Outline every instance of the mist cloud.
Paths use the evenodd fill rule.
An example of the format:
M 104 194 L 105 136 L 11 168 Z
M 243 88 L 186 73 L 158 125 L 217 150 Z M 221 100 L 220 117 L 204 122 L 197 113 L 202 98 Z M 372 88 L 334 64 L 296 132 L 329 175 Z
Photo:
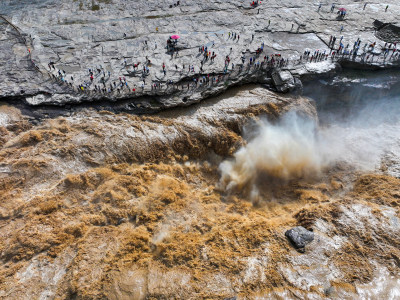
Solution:
M 400 169 L 400 119 L 392 105 L 382 106 L 378 109 L 375 105 L 368 105 L 356 114 L 343 121 L 337 120 L 321 128 L 311 119 L 306 119 L 293 112 L 284 115 L 278 123 L 273 124 L 265 120 L 259 121 L 248 143 L 234 154 L 234 158 L 223 161 L 219 167 L 221 175 L 220 187 L 228 191 L 249 189 L 251 195 L 257 195 L 257 181 L 261 176 L 287 180 L 321 174 L 324 169 L 343 161 L 358 170 L 367 171 L 374 171 L 380 168 L 383 163 L 390 163 L 389 170 L 394 177 Z
M 236 188 L 242 188 L 246 185 L 254 183 L 258 176 L 262 173 L 274 177 L 286 180 L 296 177 L 306 176 L 312 173 L 319 172 L 324 164 L 323 156 L 320 152 L 316 135 L 316 125 L 314 120 L 301 118 L 296 113 L 289 113 L 284 116 L 278 124 L 272 124 L 265 120 L 259 121 L 257 127 L 255 137 L 233 155 L 234 157 L 221 163 L 220 168 L 222 186 L 229 190 Z

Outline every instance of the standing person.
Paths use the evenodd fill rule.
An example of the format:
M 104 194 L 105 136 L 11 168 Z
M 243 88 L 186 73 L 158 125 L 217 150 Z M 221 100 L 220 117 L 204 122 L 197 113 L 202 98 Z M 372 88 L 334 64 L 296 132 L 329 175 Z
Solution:
M 387 12 L 389 5 L 387 5 L 385 9 L 385 12 Z
M 342 32 L 344 27 L 343 26 L 342 24 L 340 31 L 341 34 Z
M 365 10 L 367 3 L 365 3 L 363 9 L 364 10 Z

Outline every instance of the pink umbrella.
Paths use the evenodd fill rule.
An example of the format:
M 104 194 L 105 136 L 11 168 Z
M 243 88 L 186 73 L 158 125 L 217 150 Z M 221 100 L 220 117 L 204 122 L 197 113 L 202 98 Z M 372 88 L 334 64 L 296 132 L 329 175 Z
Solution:
M 346 9 L 344 8 L 339 8 L 339 11 L 346 11 Z
M 176 40 L 180 38 L 180 36 L 178 35 L 173 35 L 172 34 L 171 39 L 175 39 Z

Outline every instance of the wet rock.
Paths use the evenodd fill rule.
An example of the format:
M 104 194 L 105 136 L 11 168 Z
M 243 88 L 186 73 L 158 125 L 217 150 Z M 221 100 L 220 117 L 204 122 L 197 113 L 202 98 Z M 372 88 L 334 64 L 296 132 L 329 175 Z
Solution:
M 391 43 L 395 43 L 399 41 L 400 39 L 400 28 L 399 24 L 385 23 L 384 23 L 377 20 L 373 23 L 376 29 L 376 36 L 380 39 L 386 42 Z
M 378 30 L 381 28 L 385 25 L 387 24 L 383 22 L 378 20 L 375 20 L 373 23 L 373 24 L 377 31 Z
M 295 93 L 301 95 L 303 91 L 303 84 L 301 80 L 299 78 L 295 77 L 294 76 L 295 86 Z
M 280 92 L 286 93 L 294 90 L 296 86 L 294 78 L 290 72 L 288 71 L 284 71 L 276 70 L 272 73 L 272 77 L 275 88 Z
M 304 247 L 308 244 L 314 240 L 314 234 L 313 232 L 308 230 L 301 226 L 298 226 L 293 228 L 286 231 L 285 235 L 293 245 L 293 246 L 301 252 L 304 252 Z

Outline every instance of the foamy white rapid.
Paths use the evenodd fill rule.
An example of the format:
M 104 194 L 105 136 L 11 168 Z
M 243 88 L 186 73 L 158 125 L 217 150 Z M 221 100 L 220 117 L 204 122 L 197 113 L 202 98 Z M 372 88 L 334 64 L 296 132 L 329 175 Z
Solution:
M 337 121 L 319 129 L 313 120 L 301 118 L 294 113 L 287 113 L 278 124 L 272 124 L 265 120 L 258 123 L 255 136 L 230 159 L 220 163 L 221 186 L 227 190 L 238 189 L 251 185 L 251 190 L 256 190 L 256 180 L 260 173 L 283 179 L 290 179 L 296 177 L 301 177 L 320 172 L 322 169 L 338 162 L 345 162 L 360 170 L 367 171 L 373 171 L 383 169 L 393 176 L 400 176 L 400 119 L 397 113 L 397 109 L 380 108 L 369 106 L 347 121 Z
M 312 172 L 318 172 L 322 166 L 323 162 L 315 134 L 315 124 L 312 120 L 300 118 L 294 113 L 290 113 L 285 115 L 279 123 L 274 125 L 265 120 L 260 121 L 257 126 L 255 138 L 242 148 L 235 154 L 233 159 L 222 162 L 220 166 L 221 175 L 221 183 L 226 189 L 241 188 L 246 185 L 255 183 L 258 175 L 262 173 L 268 175 L 284 179 L 306 175 Z

